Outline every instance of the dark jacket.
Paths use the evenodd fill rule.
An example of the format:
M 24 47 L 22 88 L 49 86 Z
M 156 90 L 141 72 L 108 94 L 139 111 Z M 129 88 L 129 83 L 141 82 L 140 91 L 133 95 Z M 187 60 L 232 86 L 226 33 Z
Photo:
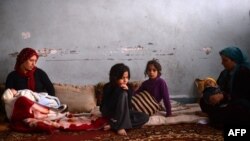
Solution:
M 47 75 L 42 69 L 38 68 L 37 68 L 34 73 L 35 81 L 35 92 L 47 92 L 49 95 L 54 96 L 55 96 L 55 92 L 54 87 L 52 83 Z M 5 85 L 6 89 L 9 88 L 13 88 L 17 90 L 28 89 L 28 78 L 21 76 L 15 71 L 12 71 L 12 72 L 8 74 Z

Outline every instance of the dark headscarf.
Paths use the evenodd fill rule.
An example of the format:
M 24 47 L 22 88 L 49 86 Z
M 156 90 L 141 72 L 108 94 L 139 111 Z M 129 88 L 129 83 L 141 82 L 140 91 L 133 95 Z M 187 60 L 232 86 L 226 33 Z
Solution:
M 38 56 L 39 57 L 37 53 L 34 49 L 30 48 L 24 48 L 18 55 L 16 60 L 15 69 L 18 73 L 20 75 L 24 77 L 28 78 L 28 89 L 33 90 L 34 92 L 35 88 L 35 82 L 34 73 L 36 69 L 36 67 L 35 67 L 31 70 L 26 73 L 23 73 L 20 68 L 21 65 L 30 58 L 35 55 L 37 58 L 38 60 Z
M 242 65 L 248 68 L 250 68 L 250 63 L 247 56 L 237 47 L 231 46 L 232 47 L 228 47 L 224 49 L 219 52 L 221 56 L 222 55 L 223 55 L 229 58 L 237 63 L 237 65 Z
M 233 46 L 232 46 L 222 49 L 219 53 L 219 54 L 225 56 L 229 58 L 235 62 L 236 62 L 236 64 L 235 68 L 231 71 L 224 70 L 224 73 L 220 76 L 218 80 L 217 79 L 218 84 L 222 84 L 221 85 L 225 84 L 225 88 L 226 86 L 230 94 L 232 91 L 232 86 L 233 80 L 235 76 L 235 74 L 241 66 L 243 66 L 249 69 L 250 69 L 250 63 L 247 56 L 237 47 Z

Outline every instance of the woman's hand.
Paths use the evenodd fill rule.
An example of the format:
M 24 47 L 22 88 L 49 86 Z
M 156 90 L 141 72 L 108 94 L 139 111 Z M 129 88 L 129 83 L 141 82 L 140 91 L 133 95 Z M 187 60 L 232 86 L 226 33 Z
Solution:
M 224 95 L 220 93 L 210 96 L 209 100 L 210 104 L 214 105 L 219 104 L 222 99 L 223 101 Z

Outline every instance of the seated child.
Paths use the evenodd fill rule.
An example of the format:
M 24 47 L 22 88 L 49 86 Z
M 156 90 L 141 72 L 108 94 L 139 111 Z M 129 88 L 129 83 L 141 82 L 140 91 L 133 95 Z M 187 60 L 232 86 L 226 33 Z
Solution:
M 38 93 L 28 89 L 20 90 L 10 89 L 6 89 L 3 95 L 3 96 L 8 97 L 14 97 L 12 98 L 23 96 L 31 100 L 32 101 L 44 106 L 51 108 L 59 112 L 63 112 L 67 110 L 67 105 L 63 104 L 62 105 L 57 97 L 48 95 L 48 93 L 42 92 Z
M 204 84 L 203 97 L 205 102 L 209 104 L 210 104 L 210 96 L 220 93 L 222 93 L 221 89 L 220 88 L 217 84 L 217 83 L 213 78 L 209 77 L 208 77 L 204 80 Z

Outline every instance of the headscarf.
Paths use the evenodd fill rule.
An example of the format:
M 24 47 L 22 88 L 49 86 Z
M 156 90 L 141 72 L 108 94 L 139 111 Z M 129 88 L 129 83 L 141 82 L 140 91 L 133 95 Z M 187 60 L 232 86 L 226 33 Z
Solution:
M 228 47 L 224 49 L 219 52 L 221 56 L 222 55 L 223 55 L 229 58 L 237 63 L 237 65 L 242 65 L 250 69 L 250 63 L 247 56 L 237 47 L 233 46 L 229 46 L 231 47 Z
M 231 94 L 232 90 L 232 85 L 235 74 L 241 66 L 243 66 L 249 69 L 250 69 L 250 63 L 247 56 L 237 47 L 233 46 L 230 46 L 223 49 L 219 52 L 219 54 L 227 57 L 236 62 L 237 65 L 236 66 L 233 70 L 233 71 L 230 72 L 226 70 L 224 70 L 224 73 L 220 77 L 217 82 L 218 82 L 218 84 L 226 83 L 226 86 L 229 90 Z
M 28 89 L 32 90 L 33 92 L 35 89 L 35 82 L 34 73 L 36 69 L 36 67 L 35 67 L 31 70 L 26 73 L 23 73 L 20 68 L 21 65 L 30 58 L 34 55 L 38 58 L 39 57 L 37 53 L 34 49 L 30 48 L 24 48 L 18 55 L 16 60 L 15 69 L 18 73 L 20 75 L 24 77 L 28 78 Z

